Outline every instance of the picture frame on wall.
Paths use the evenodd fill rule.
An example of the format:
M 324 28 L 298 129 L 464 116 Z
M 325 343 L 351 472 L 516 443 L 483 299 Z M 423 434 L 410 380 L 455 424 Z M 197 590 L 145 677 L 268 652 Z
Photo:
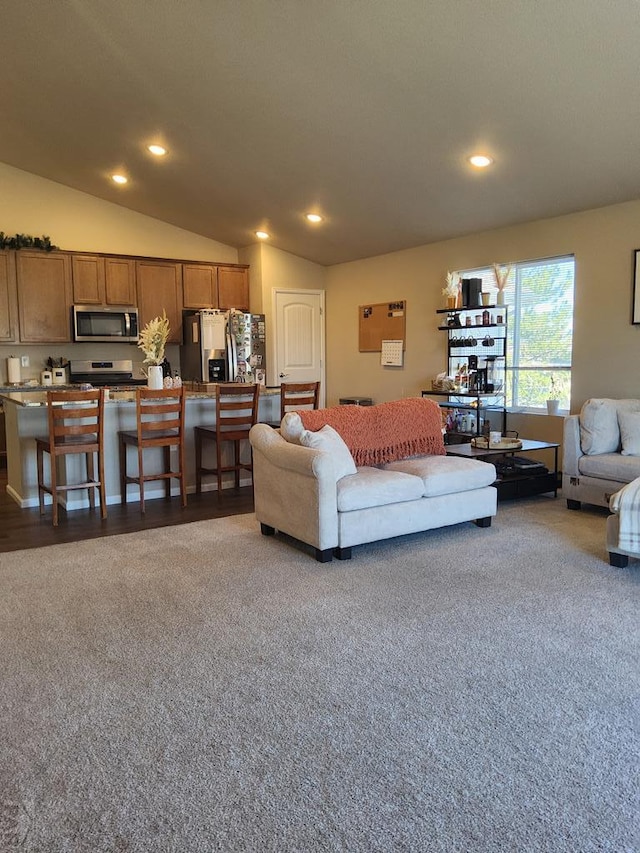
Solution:
M 633 294 L 632 317 L 632 324 L 640 324 L 640 248 L 634 251 L 634 277 Z

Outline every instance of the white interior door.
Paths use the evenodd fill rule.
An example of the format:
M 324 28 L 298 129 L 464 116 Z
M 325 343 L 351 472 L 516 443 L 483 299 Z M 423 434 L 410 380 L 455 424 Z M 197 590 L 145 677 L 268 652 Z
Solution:
M 275 345 L 275 374 L 273 384 L 279 385 L 283 382 L 298 382 L 321 381 L 320 405 L 324 406 L 325 398 L 324 347 L 325 332 L 324 325 L 324 291 L 301 289 L 274 289 Z

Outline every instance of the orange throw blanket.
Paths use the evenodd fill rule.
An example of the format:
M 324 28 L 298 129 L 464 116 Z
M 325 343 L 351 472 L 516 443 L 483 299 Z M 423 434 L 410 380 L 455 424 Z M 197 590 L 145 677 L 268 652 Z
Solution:
M 338 432 L 349 448 L 357 466 L 373 466 L 417 455 L 445 455 L 440 408 L 435 401 L 421 398 L 408 398 L 367 407 L 347 405 L 315 410 L 302 410 L 298 412 L 305 429 L 316 432 L 328 423 Z

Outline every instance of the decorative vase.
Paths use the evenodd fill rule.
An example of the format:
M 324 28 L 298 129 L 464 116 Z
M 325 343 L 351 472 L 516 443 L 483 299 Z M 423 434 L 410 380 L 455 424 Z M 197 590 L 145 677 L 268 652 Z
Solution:
M 155 390 L 159 390 L 163 388 L 163 369 L 161 365 L 149 365 L 147 372 L 147 385 L 149 389 Z
M 558 415 L 559 407 L 559 400 L 555 399 L 548 399 L 546 402 L 548 415 Z
M 504 298 L 504 294 L 502 290 L 498 290 L 497 295 L 496 301 L 496 305 L 501 306 L 505 304 Z

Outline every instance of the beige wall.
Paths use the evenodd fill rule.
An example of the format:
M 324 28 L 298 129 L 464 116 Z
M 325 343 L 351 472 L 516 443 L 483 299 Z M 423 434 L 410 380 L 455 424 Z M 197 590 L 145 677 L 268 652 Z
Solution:
M 238 262 L 237 249 L 192 233 L 51 181 L 0 163 L 0 230 L 10 235 L 22 233 L 34 236 L 48 235 L 54 244 L 65 250 L 100 252 L 234 263 Z M 126 187 L 123 192 L 123 203 L 126 203 Z
M 486 232 L 329 268 L 327 276 L 327 374 L 328 404 L 336 403 L 340 396 L 370 395 L 378 402 L 420 393 L 446 365 L 446 334 L 437 330 L 436 310 L 445 304 L 441 292 L 447 270 L 459 269 L 574 253 L 576 260 L 574 347 L 572 379 L 572 411 L 578 411 L 585 399 L 593 396 L 640 397 L 640 326 L 631 325 L 633 249 L 640 248 L 640 200 L 566 216 Z M 358 305 L 380 301 L 407 300 L 407 345 L 404 368 L 381 368 L 379 353 L 358 352 Z M 532 438 L 560 437 L 562 418 L 513 416 L 509 425 Z

